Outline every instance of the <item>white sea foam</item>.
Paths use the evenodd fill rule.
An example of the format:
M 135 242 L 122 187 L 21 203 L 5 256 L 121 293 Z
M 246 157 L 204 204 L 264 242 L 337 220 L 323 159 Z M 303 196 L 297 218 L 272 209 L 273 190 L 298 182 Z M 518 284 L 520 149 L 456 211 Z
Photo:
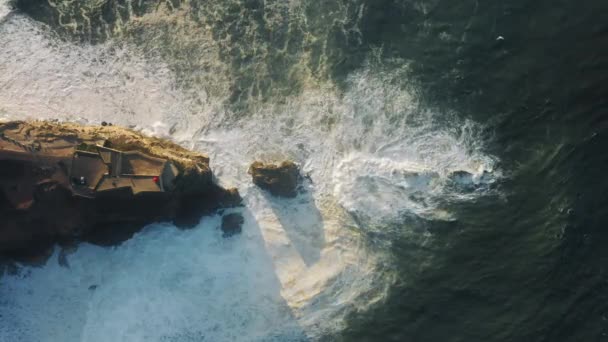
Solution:
M 134 126 L 151 134 L 171 137 L 185 146 L 210 153 L 213 170 L 221 184 L 238 187 L 245 200 L 243 235 L 224 240 L 218 231 L 219 217 L 205 218 L 195 230 L 180 231 L 164 224 L 152 225 L 118 248 L 103 248 L 84 245 L 67 258 L 71 268 L 59 267 L 55 255 L 45 267 L 21 270 L 27 277 L 6 276 L 0 280 L 0 341 L 280 341 L 312 338 L 342 328 L 344 316 L 381 300 L 392 280 L 389 274 L 377 272 L 384 261 L 384 250 L 372 249 L 365 243 L 365 230 L 351 214 L 363 213 L 370 217 L 393 219 L 404 211 L 420 215 L 435 211 L 431 201 L 418 202 L 411 199 L 412 194 L 431 199 L 441 193 L 441 185 L 451 171 L 462 170 L 474 173 L 492 169 L 492 161 L 480 152 L 473 123 L 454 125 L 436 122 L 441 115 L 421 109 L 411 91 L 391 83 L 391 76 L 370 66 L 351 76 L 346 94 L 327 84 L 311 84 L 300 94 L 277 103 L 262 103 L 243 119 L 221 127 L 207 125 L 223 113 L 222 100 L 206 98 L 204 107 L 191 95 L 185 96 L 174 84 L 171 72 L 158 61 L 151 61 L 127 45 L 112 42 L 96 46 L 81 46 L 53 40 L 45 29 L 23 17 L 17 16 L 0 25 L 0 111 L 10 118 L 54 118 L 91 123 L 105 121 Z M 310 181 L 306 181 L 306 191 L 293 200 L 277 200 L 252 186 L 246 169 L 253 159 L 274 160 L 286 158 L 299 162 Z
M 142 125 L 142 119 L 146 118 L 144 126 L 149 126 L 153 122 L 165 120 L 176 113 L 184 113 L 187 109 L 180 93 L 171 87 L 169 71 L 160 63 L 152 65 L 144 61 L 141 56 L 133 53 L 127 47 L 109 43 L 98 46 L 87 46 L 73 45 L 49 38 L 49 34 L 43 25 L 34 22 L 20 15 L 16 15 L 0 26 L 0 89 L 0 110 L 23 119 L 50 118 L 96 123 L 103 121 L 113 121 L 125 125 Z
M 4 20 L 5 17 L 11 12 L 11 8 L 8 0 L 0 0 L 0 21 Z

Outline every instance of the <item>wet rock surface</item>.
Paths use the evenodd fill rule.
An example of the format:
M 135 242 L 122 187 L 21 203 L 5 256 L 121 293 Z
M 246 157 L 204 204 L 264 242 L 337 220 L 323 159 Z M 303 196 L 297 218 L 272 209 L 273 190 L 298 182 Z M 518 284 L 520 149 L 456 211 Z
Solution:
M 187 150 L 169 141 L 146 136 L 131 130 L 115 126 L 88 126 L 43 122 L 0 122 L 0 224 L 0 258 L 18 259 L 47 258 L 53 245 L 86 241 L 101 245 L 114 245 L 127 239 L 146 225 L 156 222 L 169 221 L 181 228 L 188 228 L 197 225 L 203 215 L 211 214 L 220 209 L 233 207 L 241 205 L 241 197 L 236 189 L 225 189 L 214 183 L 207 156 Z M 136 151 L 173 164 L 177 173 L 166 190 L 134 192 L 134 188 L 126 187 L 102 191 L 73 182 L 69 176 L 75 147 L 83 144 L 93 146 L 101 144 L 125 151 Z
M 284 161 L 279 164 L 261 163 L 263 162 L 255 161 L 250 167 L 248 172 L 252 177 L 254 184 L 275 196 L 292 198 L 297 195 L 297 189 L 302 179 L 299 168 L 296 164 L 290 161 Z
M 242 233 L 242 227 L 244 223 L 244 218 L 241 214 L 237 213 L 232 213 L 226 215 L 222 217 L 222 223 L 221 228 L 224 237 L 230 237 L 234 235 Z

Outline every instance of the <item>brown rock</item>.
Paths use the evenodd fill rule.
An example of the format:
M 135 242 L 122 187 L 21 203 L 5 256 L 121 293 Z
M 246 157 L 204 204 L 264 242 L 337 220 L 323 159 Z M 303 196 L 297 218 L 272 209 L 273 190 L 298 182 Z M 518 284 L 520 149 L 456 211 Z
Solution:
M 276 196 L 285 197 L 295 197 L 297 194 L 297 188 L 300 182 L 301 178 L 298 166 L 294 163 L 290 161 L 285 161 L 278 165 L 272 164 L 267 164 L 257 161 L 255 161 L 250 167 L 248 171 L 252 176 L 254 184 Z

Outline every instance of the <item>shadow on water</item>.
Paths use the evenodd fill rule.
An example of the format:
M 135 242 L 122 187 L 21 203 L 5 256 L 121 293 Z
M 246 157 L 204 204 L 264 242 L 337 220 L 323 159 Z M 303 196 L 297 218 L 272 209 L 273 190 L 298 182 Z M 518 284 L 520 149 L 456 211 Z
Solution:
M 264 317 L 262 308 L 252 308 L 255 312 L 260 314 L 260 318 L 266 320 L 270 327 L 275 329 L 265 335 L 250 339 L 253 341 L 267 341 L 306 342 L 310 341 L 304 330 L 299 324 L 291 309 L 281 294 L 282 285 L 277 275 L 277 272 L 272 260 L 271 253 L 265 248 L 265 241 L 258 223 L 255 217 L 249 208 L 246 207 L 227 212 L 240 212 L 244 217 L 243 233 L 226 239 L 229 240 L 245 240 L 250 242 L 252 247 L 258 250 L 263 250 L 259 257 L 264 266 L 260 269 L 254 270 L 254 274 L 259 274 L 261 272 L 268 274 L 272 281 L 265 284 L 259 284 L 256 277 L 250 277 L 246 280 L 250 283 L 247 285 L 254 289 L 261 289 L 260 285 L 266 287 L 262 292 L 262 297 L 266 300 L 270 300 L 277 309 L 279 321 L 275 321 L 267 320 L 271 317 Z M 250 253 L 256 251 L 246 249 L 246 258 Z
M 300 255 L 307 267 L 311 267 L 320 260 L 322 250 L 325 244 L 325 236 L 322 216 L 316 205 L 310 189 L 304 188 L 299 193 L 297 197 L 293 199 L 278 198 L 265 191 L 261 190 L 266 200 L 270 205 L 274 213 L 288 237 L 291 243 Z
M 202 341 L 310 341 L 281 293 L 282 286 L 270 253 L 267 249 L 261 229 L 252 212 L 246 207 L 226 211 L 241 213 L 245 220 L 242 234 L 227 238 L 221 238 L 220 216 L 204 217 L 197 228 L 185 231 L 175 229 L 171 224 L 152 224 L 119 246 L 110 248 L 84 244 L 71 254 L 63 257 L 70 267 L 63 266 L 58 252 L 41 268 L 23 267 L 13 275 L 5 274 L 0 285 L 0 316 L 6 325 L 0 324 L 0 340 L 23 341 L 45 340 L 54 341 L 106 340 L 128 341 L 145 336 L 146 340 L 179 342 Z M 72 329 L 58 330 L 52 327 L 69 325 Z

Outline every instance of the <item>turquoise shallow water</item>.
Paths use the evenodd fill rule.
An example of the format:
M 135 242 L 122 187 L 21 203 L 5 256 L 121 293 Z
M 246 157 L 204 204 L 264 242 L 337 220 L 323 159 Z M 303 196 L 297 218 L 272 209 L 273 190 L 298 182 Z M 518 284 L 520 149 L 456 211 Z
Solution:
M 242 158 L 241 150 L 256 149 L 257 156 L 276 153 L 306 162 L 321 194 L 326 178 L 339 206 L 346 208 L 367 251 L 383 258 L 374 268 L 372 288 L 387 288 L 377 299 L 369 289 L 330 302 L 323 299 L 341 292 L 340 281 L 313 297 L 310 312 L 299 313 L 292 301 L 286 300 L 303 331 L 318 323 L 315 315 L 336 304 L 343 324 L 314 334 L 261 334 L 271 340 L 416 341 L 602 341 L 608 339 L 607 215 L 608 79 L 608 6 L 605 2 L 539 1 L 514 0 L 502 3 L 439 0 L 311 1 L 141 1 L 61 2 L 51 9 L 45 1 L 17 0 L 14 11 L 0 22 L 13 35 L 11 21 L 22 16 L 50 25 L 35 28 L 50 38 L 48 54 L 26 67 L 36 71 L 31 77 L 25 69 L 1 81 L 19 102 L 0 97 L 4 112 L 20 113 L 34 108 L 55 116 L 78 112 L 93 121 L 118 108 L 124 122 L 145 127 L 156 120 L 170 123 L 168 128 L 190 133 L 190 146 L 215 151 L 214 141 L 235 143 L 236 151 L 218 149 L 212 159 Z M 476 190 L 444 187 L 410 193 L 412 171 L 423 175 L 422 165 L 439 173 L 482 163 L 495 174 L 495 182 Z M 42 94 L 47 107 L 25 101 L 29 95 L 19 82 L 58 81 L 62 87 L 86 85 L 76 94 L 107 110 L 93 111 L 68 97 L 55 104 L 56 93 Z M 76 78 L 60 67 L 45 68 L 60 54 L 80 76 Z M 183 332 L 175 341 L 204 340 L 205 332 Z M 311 249 L 306 239 L 292 238 L 299 251 Z M 273 127 L 281 138 L 274 138 L 254 123 Z M 221 168 L 220 177 L 231 178 L 232 166 Z M 5 71 L 11 66 L 12 54 L 3 56 Z M 79 47 L 72 52 L 64 52 L 62 43 Z M 267 283 L 286 288 L 285 282 L 271 279 Z M 236 123 L 243 125 L 239 132 L 225 128 Z M 263 228 L 259 241 L 270 241 Z M 250 136 L 251 147 L 238 140 Z M 263 256 L 265 272 L 273 269 Z M 81 90 L 87 87 L 95 90 L 97 95 Z

